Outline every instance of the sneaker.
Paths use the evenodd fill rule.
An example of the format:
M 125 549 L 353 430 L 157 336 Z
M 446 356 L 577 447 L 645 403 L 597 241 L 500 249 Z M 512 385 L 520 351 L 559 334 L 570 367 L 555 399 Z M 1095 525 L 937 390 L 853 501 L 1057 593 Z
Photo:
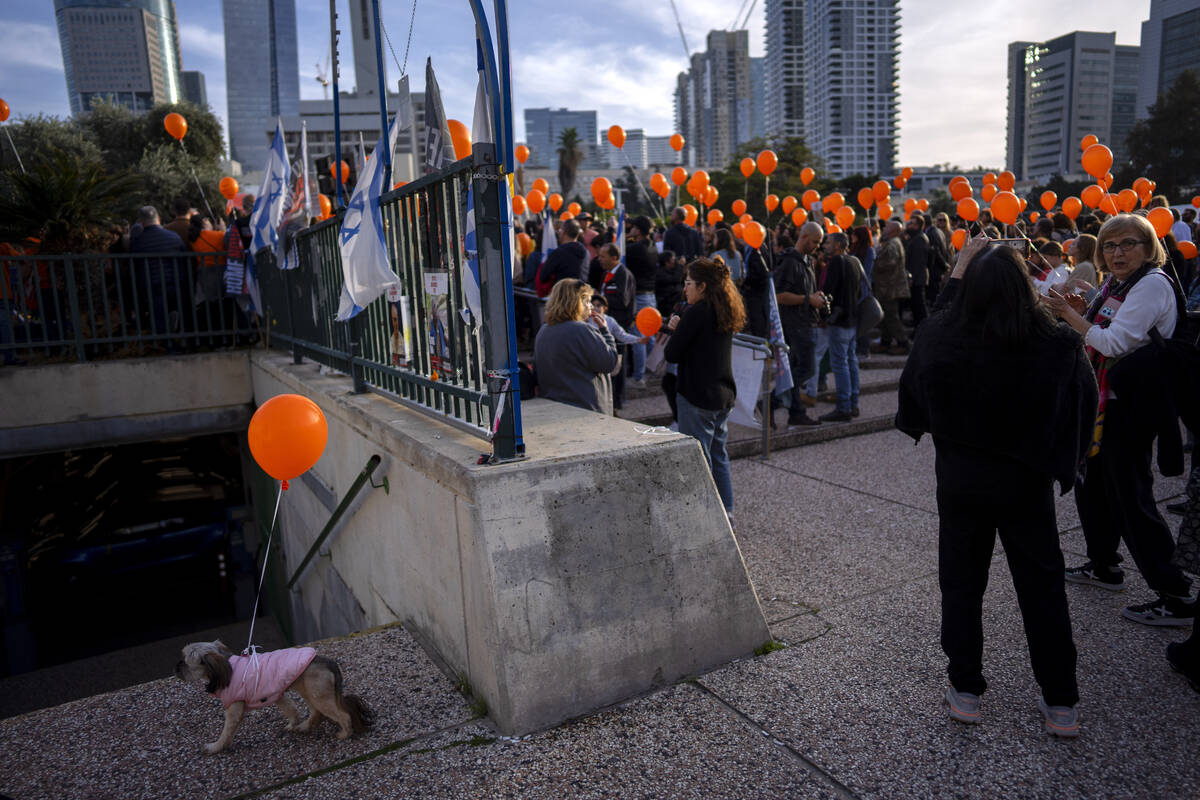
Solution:
M 668 430 L 675 432 L 679 432 L 678 421 L 674 421 L 668 426 Z
M 1182 627 L 1192 626 L 1195 614 L 1195 603 L 1172 597 L 1161 597 L 1154 601 L 1143 604 L 1126 607 L 1121 612 L 1122 616 L 1133 621 L 1153 626 Z
M 887 354 L 895 356 L 902 355 L 909 355 L 909 347 L 908 343 L 903 345 L 897 345 L 892 347 L 887 350 Z
M 809 395 L 807 393 L 801 392 L 799 396 L 800 402 L 807 407 L 815 407 L 817 403 L 817 398 Z
M 810 417 L 803 411 L 798 414 L 794 413 L 790 413 L 788 419 L 788 428 L 807 426 L 813 426 L 821 424 L 819 420 Z
M 1080 734 L 1078 711 L 1074 706 L 1048 706 L 1043 699 L 1039 698 L 1038 706 L 1045 719 L 1045 729 L 1047 733 L 1060 738 L 1077 738 Z
M 1065 580 L 1074 583 L 1094 586 L 1112 591 L 1120 591 L 1124 589 L 1123 571 L 1119 569 L 1109 569 L 1097 566 L 1090 561 L 1082 565 L 1065 569 Z
M 856 405 L 851 408 L 851 416 L 855 418 L 859 417 L 861 413 L 859 407 Z
M 840 422 L 849 421 L 853 418 L 850 411 L 843 411 L 835 410 L 819 417 L 820 422 Z
M 1166 657 L 1173 670 L 1183 675 L 1188 681 L 1193 690 L 1200 692 L 1200 664 L 1189 667 L 1185 662 L 1182 652 L 1183 642 L 1174 642 L 1167 645 L 1166 652 Z
M 979 708 L 980 704 L 980 696 L 957 691 L 950 685 L 946 691 L 945 697 L 948 707 L 948 714 L 953 719 L 966 724 L 978 724 L 981 720 Z
M 626 386 L 629 387 L 639 389 L 645 389 L 647 385 L 645 379 L 630 378 L 626 380 Z

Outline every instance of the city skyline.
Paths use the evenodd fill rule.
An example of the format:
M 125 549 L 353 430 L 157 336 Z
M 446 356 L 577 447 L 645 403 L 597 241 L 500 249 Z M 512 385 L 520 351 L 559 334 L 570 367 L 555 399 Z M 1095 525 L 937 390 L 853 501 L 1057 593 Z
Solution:
M 1007 43 L 1019 40 L 1042 41 L 1076 30 L 1115 31 L 1118 44 L 1139 44 L 1141 24 L 1149 16 L 1149 0 L 1128 4 L 1107 0 L 1089 6 L 1086 18 L 1061 13 L 1078 7 L 1025 0 L 1000 7 L 975 7 L 970 15 L 952 12 L 932 2 L 901 2 L 898 165 L 956 164 L 998 166 L 1004 164 L 1007 103 Z M 622 21 L 610 33 L 594 25 L 580 25 L 577 13 L 546 2 L 527 2 L 510 10 L 517 137 L 524 139 L 523 109 L 541 107 L 596 109 L 601 130 L 615 123 L 656 136 L 674 132 L 673 93 L 677 74 L 688 66 L 670 7 L 649 7 L 634 0 L 614 0 L 609 18 Z M 12 106 L 14 118 L 41 112 L 64 117 L 69 111 L 52 6 L 7 8 L 0 17 L 13 33 L 13 45 L 0 54 L 0 93 Z M 439 7 L 436 15 L 418 3 L 408 67 L 415 92 L 423 88 L 422 70 L 425 56 L 432 54 L 448 116 L 470 121 L 476 79 L 470 7 L 465 3 Z M 212 110 L 226 125 L 227 108 L 223 37 L 220 0 L 177 4 L 184 69 L 204 71 Z M 315 65 L 325 60 L 328 48 L 328 5 L 320 0 L 296 0 L 301 99 L 322 98 Z M 692 54 L 702 50 L 709 30 L 729 27 L 733 11 L 723 3 L 691 3 L 684 9 L 683 26 Z M 404 53 L 411 7 L 384 6 L 389 85 L 394 85 Z M 343 35 L 342 53 L 344 88 L 351 89 L 354 55 L 346 33 L 349 17 L 347 3 L 339 2 Z M 761 6 L 749 21 L 751 58 L 764 55 L 764 22 Z

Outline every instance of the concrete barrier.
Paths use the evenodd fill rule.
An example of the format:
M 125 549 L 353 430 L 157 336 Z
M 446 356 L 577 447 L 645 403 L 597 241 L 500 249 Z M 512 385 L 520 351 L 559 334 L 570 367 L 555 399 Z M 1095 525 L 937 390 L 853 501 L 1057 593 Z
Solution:
M 321 376 L 313 364 L 293 365 L 288 357 L 257 353 L 252 356 L 253 392 L 258 403 L 284 391 L 304 394 L 322 406 L 330 425 L 329 447 L 311 473 L 340 498 L 372 454 L 381 453 L 392 492 L 368 491 L 295 588 L 290 612 L 302 638 L 336 635 L 360 626 L 402 620 L 487 706 L 489 715 L 504 733 L 519 734 L 541 729 L 753 652 L 770 634 L 697 442 L 681 435 L 645 435 L 640 425 L 546 401 L 524 403 L 524 428 L 529 458 L 513 464 L 478 466 L 483 440 L 372 394 L 351 395 L 349 378 Z M 281 510 L 281 539 L 289 577 L 329 516 L 326 503 L 303 481 L 292 481 Z

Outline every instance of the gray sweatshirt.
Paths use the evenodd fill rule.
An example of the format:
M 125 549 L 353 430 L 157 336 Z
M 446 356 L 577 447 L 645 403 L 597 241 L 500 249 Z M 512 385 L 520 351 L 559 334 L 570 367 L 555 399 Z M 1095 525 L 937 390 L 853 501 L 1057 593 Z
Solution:
M 613 414 L 611 381 L 609 374 L 617 365 L 618 351 L 612 336 L 606 329 L 602 333 L 595 325 L 584 322 L 565 322 L 552 325 L 544 325 L 539 329 L 535 341 L 535 366 L 540 396 L 556 401 L 609 415 Z

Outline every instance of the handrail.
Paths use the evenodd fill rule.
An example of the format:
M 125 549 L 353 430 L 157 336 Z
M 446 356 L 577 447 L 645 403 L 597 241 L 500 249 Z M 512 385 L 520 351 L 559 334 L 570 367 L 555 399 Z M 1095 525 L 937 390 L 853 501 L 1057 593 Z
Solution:
M 379 465 L 382 459 L 379 455 L 372 455 L 321 531 L 286 585 L 287 590 L 292 589 L 321 546 L 328 537 L 351 503 Z M 385 493 L 390 493 L 387 477 L 384 476 L 382 484 L 371 483 L 372 487 L 385 489 Z

